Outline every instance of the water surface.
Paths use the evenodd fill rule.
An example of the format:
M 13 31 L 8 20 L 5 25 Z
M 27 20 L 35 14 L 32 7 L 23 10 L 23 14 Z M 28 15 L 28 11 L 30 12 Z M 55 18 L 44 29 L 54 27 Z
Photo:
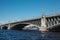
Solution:
M 60 40 L 60 33 L 58 32 L 59 33 L 55 32 L 42 33 L 38 31 L 28 31 L 16 30 L 0 30 L 0 40 Z

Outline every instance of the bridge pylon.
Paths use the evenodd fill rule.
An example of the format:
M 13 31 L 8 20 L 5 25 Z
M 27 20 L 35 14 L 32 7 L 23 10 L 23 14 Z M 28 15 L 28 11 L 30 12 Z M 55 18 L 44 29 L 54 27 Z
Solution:
M 45 31 L 47 28 L 46 22 L 46 18 L 44 14 L 44 11 L 42 11 L 41 23 L 41 27 L 38 29 L 41 31 Z

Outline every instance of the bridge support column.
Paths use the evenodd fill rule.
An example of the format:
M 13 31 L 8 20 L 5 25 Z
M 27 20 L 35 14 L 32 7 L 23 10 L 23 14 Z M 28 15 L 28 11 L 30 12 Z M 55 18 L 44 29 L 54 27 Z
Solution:
M 60 20 L 58 16 L 57 18 L 57 24 L 59 24 L 59 20 Z
M 51 19 L 51 25 L 54 25 L 54 21 L 55 20 Z
M 11 25 L 9 23 L 8 27 L 8 31 L 10 29 Z
M 47 21 L 45 16 L 42 16 L 41 21 L 41 28 L 40 26 L 39 31 L 47 31 L 47 23 L 46 25 Z
M 2 27 L 1 25 L 0 29 L 2 30 L 3 25 Z
M 0 24 L 0 29 L 2 29 L 2 24 Z
M 51 21 L 52 20 L 48 19 L 48 25 L 51 26 Z
M 56 18 L 54 18 L 53 23 L 55 26 L 56 22 Z
M 46 21 L 45 17 L 42 17 L 41 20 L 41 27 L 46 27 Z

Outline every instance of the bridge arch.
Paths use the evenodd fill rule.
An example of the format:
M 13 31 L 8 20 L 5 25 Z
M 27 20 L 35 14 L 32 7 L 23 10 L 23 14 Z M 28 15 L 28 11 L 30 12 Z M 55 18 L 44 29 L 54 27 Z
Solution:
M 28 25 L 30 24 L 28 23 L 17 23 L 19 24 L 15 24 L 9 28 L 11 29 L 9 30 L 23 30 L 21 29 Z
M 1 29 L 5 30 L 3 29 L 7 29 L 9 28 L 5 25 L 4 24 L 1 28 Z
M 40 26 L 32 24 L 26 26 L 22 29 L 25 30 L 39 30 L 39 28 Z

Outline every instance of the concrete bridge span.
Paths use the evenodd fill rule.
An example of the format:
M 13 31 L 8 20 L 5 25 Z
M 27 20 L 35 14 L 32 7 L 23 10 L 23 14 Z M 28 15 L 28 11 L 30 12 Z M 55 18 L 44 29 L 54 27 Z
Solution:
M 19 23 L 21 24 L 16 24 L 12 25 L 8 24 L 10 25 L 2 25 L 0 28 L 0 29 L 4 29 L 13 30 L 23 30 L 21 29 L 28 25 L 30 24 L 26 24 L 22 23 L 23 24 Z
M 59 29 L 60 23 L 60 14 L 58 15 L 45 16 L 44 15 L 38 18 L 35 18 L 27 20 L 19 21 L 8 23 L 0 25 L 0 29 L 12 29 L 10 30 L 14 29 L 13 30 L 17 29 L 18 30 L 24 28 L 26 26 L 31 24 L 39 26 L 39 29 L 41 27 L 45 27 L 49 29 L 54 29 L 58 27 Z
M 1 25 L 0 29 L 4 29 L 3 27 L 7 27 L 5 29 L 10 29 L 16 26 L 17 27 L 18 25 L 22 27 L 24 25 L 25 26 L 26 25 L 26 26 L 31 24 L 40 26 L 42 24 L 40 23 L 41 18 L 38 19 L 24 20 L 24 21 L 12 22 L 12 23 L 3 24 L 3 25 Z M 21 25 L 22 25 L 22 26 Z

